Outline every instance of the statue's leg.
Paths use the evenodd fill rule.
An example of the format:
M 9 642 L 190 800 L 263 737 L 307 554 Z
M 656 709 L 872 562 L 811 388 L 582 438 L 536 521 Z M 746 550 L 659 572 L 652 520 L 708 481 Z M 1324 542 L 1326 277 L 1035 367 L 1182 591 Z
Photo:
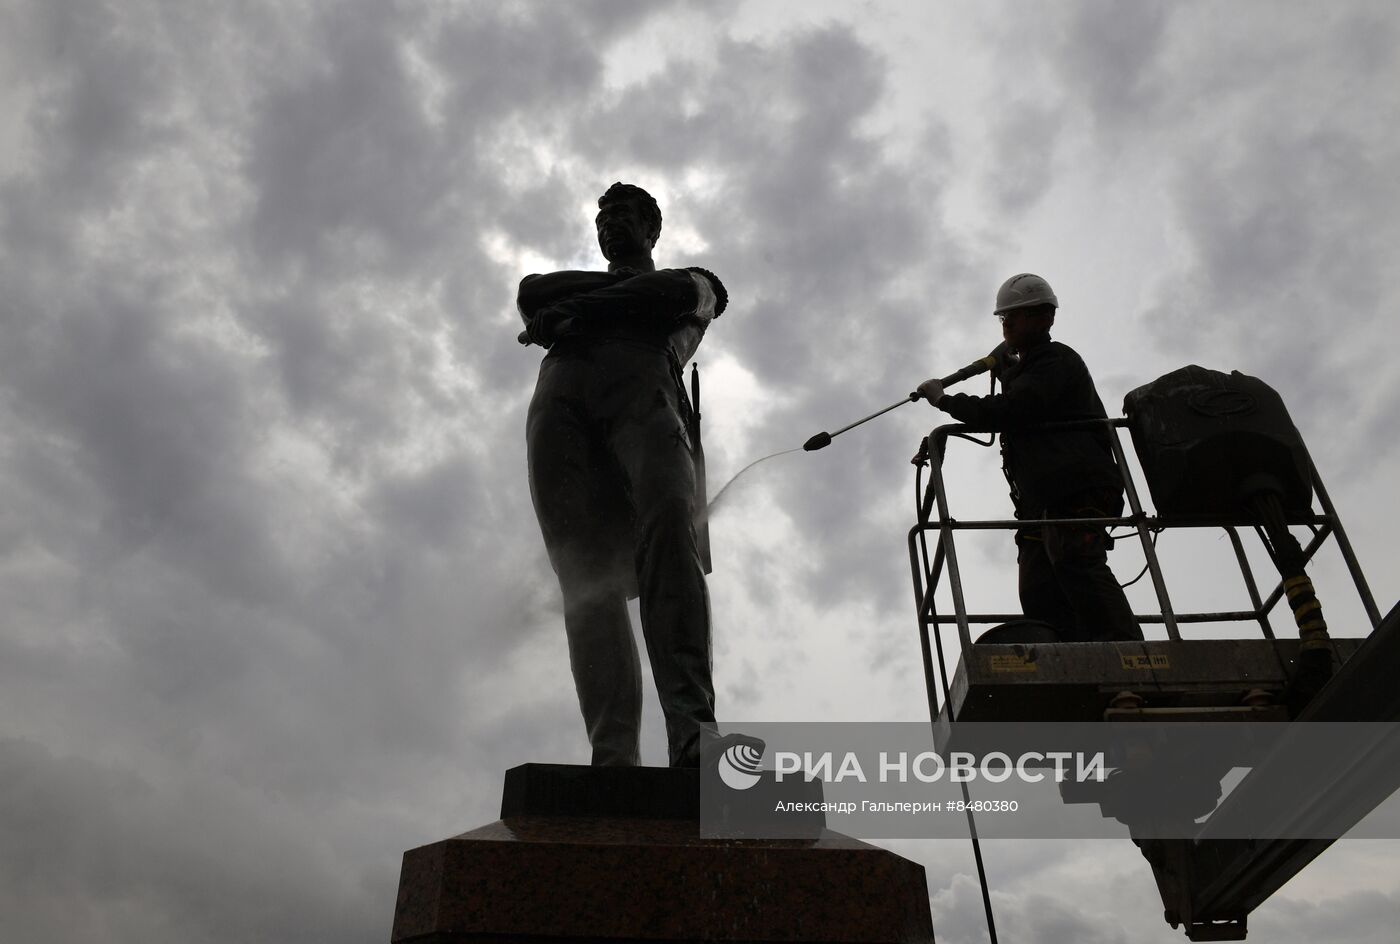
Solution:
M 641 699 L 639 658 L 626 608 L 625 584 L 616 568 L 616 555 L 606 552 L 618 527 L 616 506 L 606 507 L 598 476 L 608 474 L 599 456 L 603 447 L 587 409 L 587 388 L 594 380 L 587 362 L 552 356 L 544 362 L 526 426 L 531 495 L 549 556 L 561 587 L 571 667 L 595 765 L 637 765 Z
M 698 764 L 701 726 L 713 728 L 715 722 L 710 629 L 710 605 L 694 527 L 694 469 L 674 378 L 664 357 L 634 350 L 630 390 L 612 400 L 616 410 L 610 438 L 633 510 L 636 565 L 643 632 L 666 721 L 670 766 L 694 766 Z

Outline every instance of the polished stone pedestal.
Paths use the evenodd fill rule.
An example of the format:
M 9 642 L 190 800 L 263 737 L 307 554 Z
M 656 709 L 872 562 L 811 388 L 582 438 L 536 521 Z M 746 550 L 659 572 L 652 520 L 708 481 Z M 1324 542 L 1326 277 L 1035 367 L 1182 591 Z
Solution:
M 924 868 L 892 853 L 818 827 L 810 837 L 790 839 L 723 839 L 701 837 L 698 816 L 699 780 L 694 770 L 523 765 L 508 772 L 501 821 L 405 853 L 392 938 L 394 944 L 641 942 L 933 942 Z

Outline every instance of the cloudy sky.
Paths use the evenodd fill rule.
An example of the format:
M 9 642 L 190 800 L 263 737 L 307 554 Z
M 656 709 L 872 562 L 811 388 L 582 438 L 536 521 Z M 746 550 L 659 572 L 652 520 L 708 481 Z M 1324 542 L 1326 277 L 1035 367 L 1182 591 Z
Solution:
M 1086 356 L 1111 412 L 1129 389 L 1187 363 L 1259 375 L 1280 390 L 1311 447 L 1385 610 L 1395 601 L 1400 503 L 1394 495 L 1400 347 L 1392 324 L 1400 259 L 1400 14 L 1391 2 L 786 3 L 0 0 L 0 913 L 11 941 L 387 941 L 401 852 L 495 819 L 503 770 L 526 761 L 586 761 L 554 586 L 526 492 L 523 423 L 540 353 L 517 345 L 513 289 L 523 273 L 599 265 L 590 227 L 596 195 L 619 178 L 651 189 L 666 213 L 658 263 L 704 265 L 722 275 L 733 301 L 700 350 L 712 491 L 750 461 L 851 421 L 991 349 L 995 286 L 1019 270 L 1046 274 L 1063 302 L 1056 335 Z M 810 454 L 775 458 L 741 481 L 712 523 L 718 710 L 728 720 L 916 720 L 927 716 L 903 542 L 912 517 L 911 453 L 941 414 L 913 404 Z M 1037 842 L 985 846 L 1003 940 L 1170 941 L 1149 869 L 1131 844 Z M 1251 918 L 1254 940 L 1390 941 L 1400 905 L 1400 842 L 1341 841 Z M 895 844 L 926 866 L 939 941 L 979 942 L 986 933 L 968 845 L 952 841 Z M 1241 604 L 1221 540 L 1165 536 L 1161 544 L 1178 604 Z M 1000 516 L 1006 505 L 995 453 L 965 447 L 949 458 L 956 514 Z M 974 606 L 1014 608 L 1014 562 L 1006 538 L 987 535 L 962 550 Z M 1366 632 L 1334 551 L 1313 569 L 1337 635 Z M 651 694 L 643 753 L 659 763 L 665 743 Z M 1114 555 L 1122 579 L 1138 571 L 1142 554 L 1128 546 Z

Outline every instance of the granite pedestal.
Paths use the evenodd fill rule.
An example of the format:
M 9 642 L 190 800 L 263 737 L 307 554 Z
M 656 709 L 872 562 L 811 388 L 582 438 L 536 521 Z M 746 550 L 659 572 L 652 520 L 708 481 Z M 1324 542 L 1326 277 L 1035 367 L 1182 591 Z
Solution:
M 892 853 L 817 826 L 810 837 L 781 839 L 706 838 L 700 835 L 698 772 L 660 768 L 602 768 L 531 764 L 508 771 L 500 821 L 405 853 L 392 936 L 394 944 L 621 942 L 859 942 L 930 942 L 934 941 L 923 867 Z

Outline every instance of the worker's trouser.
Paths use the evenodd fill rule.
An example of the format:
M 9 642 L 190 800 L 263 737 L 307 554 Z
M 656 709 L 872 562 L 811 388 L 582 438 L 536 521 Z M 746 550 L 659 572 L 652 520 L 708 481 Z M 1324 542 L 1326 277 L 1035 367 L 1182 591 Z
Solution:
M 694 527 L 695 473 L 675 378 L 665 351 L 638 342 L 568 339 L 557 344 L 543 362 L 526 424 L 531 494 L 548 552 L 561 586 L 571 666 L 596 765 L 637 765 L 641 691 L 639 659 L 626 607 L 629 586 L 639 592 L 643 633 L 665 720 L 671 766 L 697 766 L 701 725 L 714 727 L 709 602 Z
M 1125 595 L 1107 562 L 1108 538 L 1104 527 L 1091 525 L 1047 525 L 1037 530 L 1018 533 L 1019 593 L 1025 617 L 1051 623 L 1064 641 L 1139 640 L 1144 638 Z M 1104 517 L 1118 512 L 1103 510 L 1121 504 L 1114 495 L 1080 495 L 1044 513 L 1045 518 Z

